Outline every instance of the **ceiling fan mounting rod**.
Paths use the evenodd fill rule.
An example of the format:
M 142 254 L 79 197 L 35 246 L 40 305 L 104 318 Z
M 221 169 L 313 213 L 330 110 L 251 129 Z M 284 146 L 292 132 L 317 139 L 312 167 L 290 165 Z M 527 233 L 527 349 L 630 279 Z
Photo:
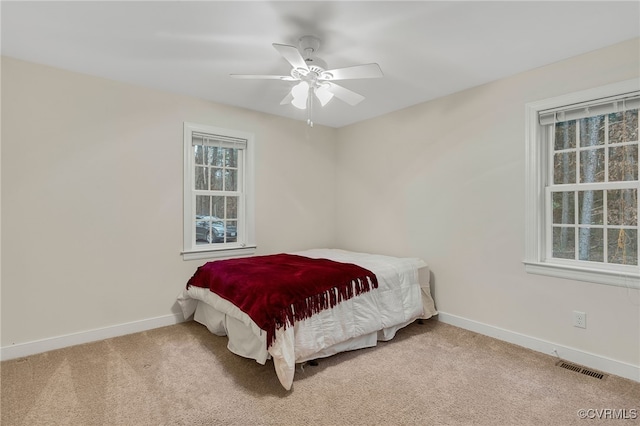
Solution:
M 320 46 L 320 42 L 319 38 L 310 35 L 306 35 L 299 39 L 299 47 L 301 51 L 307 54 L 308 59 L 312 54 L 318 50 Z

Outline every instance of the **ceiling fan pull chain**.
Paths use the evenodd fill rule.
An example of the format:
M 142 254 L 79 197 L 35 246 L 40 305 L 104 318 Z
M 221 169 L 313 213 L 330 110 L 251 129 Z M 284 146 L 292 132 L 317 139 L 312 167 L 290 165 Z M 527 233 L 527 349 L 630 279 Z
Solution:
M 309 88 L 309 92 L 307 98 L 307 124 L 311 127 L 313 127 L 313 123 L 311 118 L 312 116 L 313 96 L 313 88 L 310 84 Z

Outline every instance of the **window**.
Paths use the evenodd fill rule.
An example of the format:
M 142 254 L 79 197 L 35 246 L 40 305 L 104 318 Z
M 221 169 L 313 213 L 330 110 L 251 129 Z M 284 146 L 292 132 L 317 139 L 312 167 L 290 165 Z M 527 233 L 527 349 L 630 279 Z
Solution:
M 184 248 L 183 255 L 185 260 L 213 257 L 226 257 L 253 254 L 255 247 L 253 240 L 253 136 L 242 132 L 189 123 L 184 123 Z
M 527 167 L 526 172 L 526 239 L 525 267 L 528 272 L 620 286 L 640 288 L 638 201 L 639 179 L 638 150 L 638 111 L 640 104 L 638 81 L 634 80 L 528 104 L 526 120 Z

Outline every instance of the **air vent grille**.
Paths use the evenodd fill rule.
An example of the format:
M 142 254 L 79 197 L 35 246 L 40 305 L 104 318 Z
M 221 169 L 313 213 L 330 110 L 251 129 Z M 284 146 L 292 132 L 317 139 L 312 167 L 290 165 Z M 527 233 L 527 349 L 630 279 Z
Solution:
M 592 377 L 599 379 L 602 379 L 606 377 L 606 375 L 600 372 L 595 371 L 575 364 L 569 363 L 565 361 L 560 361 L 556 364 L 560 367 L 586 375 Z

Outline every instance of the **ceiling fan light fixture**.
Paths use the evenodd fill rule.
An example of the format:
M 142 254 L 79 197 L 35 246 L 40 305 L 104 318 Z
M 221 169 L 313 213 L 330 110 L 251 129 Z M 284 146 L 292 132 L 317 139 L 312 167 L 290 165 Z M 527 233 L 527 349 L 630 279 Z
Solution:
M 291 104 L 295 107 L 299 109 L 304 110 L 306 109 L 306 99 L 298 98 L 294 98 L 291 102 Z
M 309 84 L 305 81 L 303 81 L 293 87 L 291 91 L 292 98 L 291 103 L 292 105 L 299 109 L 306 109 L 307 105 L 307 101 L 309 88 Z
M 323 107 L 332 99 L 334 95 L 329 91 L 328 86 L 329 85 L 324 84 L 320 84 L 319 86 L 315 88 L 315 94 L 318 99 Z

